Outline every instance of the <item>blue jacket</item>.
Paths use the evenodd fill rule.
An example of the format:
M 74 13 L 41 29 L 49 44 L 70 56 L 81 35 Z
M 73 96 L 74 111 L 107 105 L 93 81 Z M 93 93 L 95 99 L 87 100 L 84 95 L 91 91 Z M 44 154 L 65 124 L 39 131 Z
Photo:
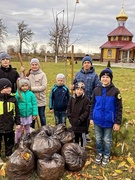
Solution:
M 69 92 L 68 88 L 64 85 L 60 86 L 59 86 L 56 84 L 55 84 L 50 93 L 49 103 L 49 107 L 50 109 L 54 109 L 56 111 L 64 111 L 66 110 L 70 95 Z
M 93 93 L 92 98 L 91 116 L 90 119 L 91 119 L 95 122 L 94 123 L 103 128 L 112 128 L 115 123 L 117 124 L 121 124 L 122 118 L 122 100 L 120 92 L 113 84 L 112 82 L 110 85 L 106 87 L 100 86 L 96 87 Z
M 39 115 L 38 114 L 38 111 L 37 102 L 36 98 L 33 92 L 29 90 L 28 90 L 25 92 L 22 91 L 20 92 L 22 97 L 21 99 L 18 93 L 18 91 L 17 91 L 15 96 L 18 102 L 18 104 L 20 112 L 20 116 L 23 117 L 29 117 L 30 115 L 35 116 Z
M 85 85 L 85 93 L 90 100 L 91 100 L 92 95 L 93 91 L 98 84 L 100 84 L 100 82 L 98 76 L 95 71 L 94 67 L 92 65 L 91 69 L 86 72 L 86 70 L 85 72 L 83 67 L 79 72 L 76 73 L 73 83 L 74 85 L 78 82 L 83 82 Z

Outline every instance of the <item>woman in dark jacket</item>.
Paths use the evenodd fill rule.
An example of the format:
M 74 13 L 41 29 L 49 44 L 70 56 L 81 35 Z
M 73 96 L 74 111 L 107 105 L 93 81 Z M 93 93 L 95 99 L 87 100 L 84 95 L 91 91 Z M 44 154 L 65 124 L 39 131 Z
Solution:
M 84 149 L 86 145 L 86 137 L 85 135 L 87 131 L 88 127 L 89 116 L 90 110 L 90 101 L 89 99 L 84 93 L 85 86 L 84 83 L 80 82 L 78 82 L 75 87 L 75 94 L 71 97 L 70 98 L 67 109 L 67 115 L 71 125 L 72 125 L 72 130 L 74 131 L 75 135 L 75 142 L 79 144 L 79 143 L 81 139 L 81 145 Z

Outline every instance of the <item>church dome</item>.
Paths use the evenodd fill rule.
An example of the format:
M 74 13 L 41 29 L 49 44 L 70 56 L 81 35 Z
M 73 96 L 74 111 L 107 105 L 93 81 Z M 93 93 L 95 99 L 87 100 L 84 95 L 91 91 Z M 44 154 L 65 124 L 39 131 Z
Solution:
M 127 14 L 124 12 L 124 9 L 123 6 L 120 12 L 116 17 L 117 21 L 126 21 L 128 18 Z

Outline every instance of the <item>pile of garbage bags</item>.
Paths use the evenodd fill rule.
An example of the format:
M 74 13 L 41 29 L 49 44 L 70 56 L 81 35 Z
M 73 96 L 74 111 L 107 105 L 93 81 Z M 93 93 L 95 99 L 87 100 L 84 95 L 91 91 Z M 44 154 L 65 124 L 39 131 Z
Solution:
M 74 132 L 69 128 L 62 124 L 61 124 L 54 127 L 46 125 L 40 128 L 36 131 L 34 131 L 26 135 L 22 135 L 18 144 L 18 147 L 10 157 L 6 167 L 6 173 L 10 180 L 21 180 L 28 179 L 32 177 L 34 171 L 36 172 L 40 180 L 57 180 L 61 179 L 64 173 L 65 169 L 71 171 L 80 171 L 83 167 L 85 165 L 86 159 L 86 153 L 84 149 L 76 143 L 74 143 Z

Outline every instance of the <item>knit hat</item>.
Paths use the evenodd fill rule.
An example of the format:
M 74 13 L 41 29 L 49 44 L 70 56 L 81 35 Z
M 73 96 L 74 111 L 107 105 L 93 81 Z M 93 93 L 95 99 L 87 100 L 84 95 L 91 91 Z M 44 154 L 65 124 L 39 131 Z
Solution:
M 85 84 L 82 82 L 77 82 L 75 85 L 75 89 L 80 88 L 84 90 L 85 90 Z
M 10 60 L 11 59 L 9 55 L 8 54 L 3 52 L 4 53 L 0 53 L 0 61 L 4 60 L 2 59 L 6 59 Z
M 92 59 L 89 55 L 85 55 L 83 59 L 82 60 L 82 65 L 85 61 L 89 61 L 92 65 Z
M 0 91 L 1 91 L 6 88 L 9 87 L 13 88 L 12 87 L 12 83 L 6 78 L 1 78 L 0 81 Z
M 38 63 L 36 64 L 40 65 L 40 63 L 38 59 L 37 58 L 33 58 L 32 60 L 31 58 L 30 64 L 34 63 Z
M 65 75 L 61 73 L 59 73 L 58 75 L 57 73 L 56 80 L 59 78 L 63 79 L 64 82 L 65 78 Z
M 30 89 L 30 83 L 29 79 L 25 78 L 18 78 L 18 85 L 20 89 L 24 84 L 27 84 L 29 87 Z
M 113 73 L 111 69 L 109 68 L 105 68 L 107 69 L 102 70 L 99 76 L 101 80 L 101 78 L 104 74 L 105 75 L 109 76 L 112 82 L 113 77 Z

